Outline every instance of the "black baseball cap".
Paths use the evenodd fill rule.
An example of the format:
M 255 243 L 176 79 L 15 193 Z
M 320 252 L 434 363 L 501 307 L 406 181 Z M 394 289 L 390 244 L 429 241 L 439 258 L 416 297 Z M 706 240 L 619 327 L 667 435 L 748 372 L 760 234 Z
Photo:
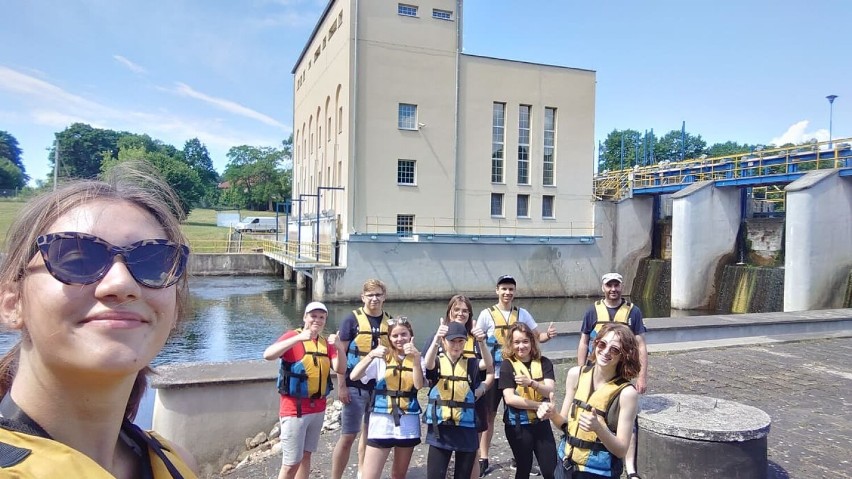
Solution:
M 468 336 L 468 332 L 464 324 L 453 321 L 449 323 L 447 333 L 445 337 L 446 340 L 449 341 L 460 338 L 465 338 Z
M 503 275 L 499 277 L 498 276 L 497 283 L 495 283 L 499 286 L 500 284 L 509 283 L 514 284 L 512 285 L 517 285 L 516 281 L 514 277 L 510 275 Z

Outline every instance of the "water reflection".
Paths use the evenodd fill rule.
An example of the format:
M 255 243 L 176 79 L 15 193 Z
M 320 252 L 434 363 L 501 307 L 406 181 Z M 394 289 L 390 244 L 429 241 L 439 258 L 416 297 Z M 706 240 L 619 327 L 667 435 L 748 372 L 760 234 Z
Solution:
M 311 299 L 305 291 L 296 290 L 295 285 L 274 277 L 197 277 L 190 280 L 190 303 L 185 320 L 181 322 L 161 353 L 154 359 L 154 364 L 207 361 L 219 362 L 261 358 L 263 350 L 286 330 L 301 326 L 304 307 Z M 524 298 L 522 289 L 514 304 L 528 309 L 536 320 L 545 326 L 549 322 L 578 321 L 595 298 Z M 391 314 L 408 316 L 412 323 L 418 347 L 434 333 L 439 319 L 446 311 L 446 300 L 396 302 L 389 299 L 384 308 Z M 328 304 L 330 313 L 325 333 L 337 330 L 339 322 L 360 303 Z M 6 352 L 18 338 L 18 332 L 0 332 L 0 352 Z M 473 300 L 475 314 L 494 303 L 496 298 Z M 647 317 L 664 315 L 661 311 L 647 310 L 640 304 Z M 708 314 L 701 311 L 680 311 L 679 314 Z

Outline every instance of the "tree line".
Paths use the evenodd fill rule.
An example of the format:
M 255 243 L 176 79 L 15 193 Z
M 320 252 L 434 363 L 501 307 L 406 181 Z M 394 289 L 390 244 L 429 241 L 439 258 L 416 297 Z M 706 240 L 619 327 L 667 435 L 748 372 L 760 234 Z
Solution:
M 198 138 L 189 139 L 180 149 L 144 134 L 97 128 L 81 123 L 74 123 L 56 135 L 56 140 L 49 150 L 49 163 L 54 170 L 58 159 L 58 177 L 60 185 L 64 180 L 79 178 L 94 178 L 107 171 L 118 163 L 131 160 L 144 160 L 155 166 L 180 197 L 182 207 L 187 214 L 195 207 L 271 210 L 276 202 L 290 197 L 292 172 L 292 135 L 277 148 L 244 145 L 233 147 L 227 153 L 228 162 L 222 175 L 215 170 L 207 148 Z M 15 137 L 4 131 L 0 131 L 0 189 L 27 189 L 28 176 L 21 160 L 21 150 Z M 47 178 L 36 180 L 35 190 L 53 187 L 53 174 Z
M 796 146 L 791 143 L 777 146 L 773 145 L 739 143 L 735 141 L 716 143 L 708 147 L 700 135 L 694 135 L 684 130 L 673 130 L 658 138 L 652 130 L 643 133 L 632 129 L 619 130 L 614 129 L 599 146 L 598 172 L 626 169 L 638 165 L 643 166 L 668 161 L 672 162 L 700 158 L 705 155 L 709 158 L 737 155 L 763 149 Z M 815 139 L 804 143 L 813 143 Z

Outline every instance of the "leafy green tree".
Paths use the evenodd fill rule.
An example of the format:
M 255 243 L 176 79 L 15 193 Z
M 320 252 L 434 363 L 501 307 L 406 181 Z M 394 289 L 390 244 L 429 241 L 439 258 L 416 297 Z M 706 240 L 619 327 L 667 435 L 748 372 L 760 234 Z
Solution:
M 602 146 L 602 150 L 599 154 L 599 171 L 607 170 L 612 171 L 621 169 L 623 164 L 623 168 L 628 168 L 638 163 L 641 155 L 642 141 L 642 132 L 630 129 L 625 130 L 613 130 L 607 137 Z M 622 150 L 623 152 L 623 163 L 622 160 Z
M 49 160 L 52 168 L 54 164 L 54 153 L 57 143 L 59 148 L 59 176 L 65 178 L 95 178 L 100 174 L 102 161 L 105 156 L 116 158 L 118 153 L 118 141 L 125 133 L 109 130 L 94 128 L 87 124 L 75 123 L 56 135 L 57 142 L 51 149 Z
M 680 130 L 672 130 L 654 143 L 654 157 L 655 162 L 668 161 L 672 162 L 697 158 L 704 153 L 706 146 L 706 142 L 702 139 L 700 135 L 693 135 L 687 132 L 684 133 Z
M 22 151 L 19 146 L 17 139 L 12 135 L 5 131 L 0 131 L 0 161 L 2 170 L 2 179 L 0 179 L 0 188 L 7 189 L 11 189 L 20 188 L 26 185 L 30 178 L 26 173 L 21 157 Z M 10 165 L 18 170 L 17 172 L 13 171 L 3 160 L 9 161 Z
M 200 142 L 197 138 L 193 138 L 185 143 L 183 151 L 183 157 L 186 164 L 197 173 L 202 183 L 204 190 L 204 194 L 202 198 L 202 203 L 208 206 L 217 202 L 218 198 L 218 193 L 219 175 L 214 168 L 208 151 L 205 145 Z
M 147 151 L 144 146 L 122 146 L 116 158 L 104 155 L 102 166 L 104 173 L 120 162 L 135 160 L 147 161 L 157 169 L 166 181 L 175 191 L 179 197 L 184 216 L 188 215 L 191 210 L 199 201 L 204 193 L 204 189 L 201 180 L 196 172 L 185 163 L 180 156 L 170 156 L 165 152 L 170 150 L 165 148 L 160 151 Z
M 284 151 L 269 147 L 254 147 L 246 145 L 231 148 L 227 154 L 229 160 L 222 177 L 229 183 L 229 187 L 223 198 L 227 204 L 243 208 L 272 210 L 274 202 L 283 200 L 288 193 L 285 188 L 290 182 L 290 177 L 282 166 L 285 160 Z

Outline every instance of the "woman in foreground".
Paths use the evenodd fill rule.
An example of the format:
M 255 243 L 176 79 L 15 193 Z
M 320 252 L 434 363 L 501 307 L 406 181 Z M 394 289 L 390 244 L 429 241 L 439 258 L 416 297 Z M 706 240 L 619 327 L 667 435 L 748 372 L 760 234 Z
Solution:
M 132 423 L 146 388 L 149 364 L 160 351 L 183 310 L 187 296 L 186 264 L 189 251 L 174 212 L 181 211 L 176 194 L 145 165 L 124 163 L 113 168 L 104 181 L 78 181 L 29 201 L 9 230 L 6 240 L 7 255 L 0 270 L 0 319 L 4 327 L 21 331 L 21 340 L 0 361 L 0 470 L 13 477 L 116 478 L 195 478 L 194 462 L 186 452 L 154 433 L 147 433 Z
M 590 366 L 574 367 L 569 370 L 566 381 L 566 396 L 560 413 L 555 412 L 553 402 L 541 404 L 537 413 L 541 419 L 549 419 L 566 434 L 557 449 L 560 462 L 556 467 L 555 479 L 588 479 L 620 477 L 623 467 L 623 460 L 629 445 L 637 412 L 638 394 L 629 381 L 639 373 L 640 367 L 635 337 L 627 325 L 612 322 L 604 325 L 595 341 Z

